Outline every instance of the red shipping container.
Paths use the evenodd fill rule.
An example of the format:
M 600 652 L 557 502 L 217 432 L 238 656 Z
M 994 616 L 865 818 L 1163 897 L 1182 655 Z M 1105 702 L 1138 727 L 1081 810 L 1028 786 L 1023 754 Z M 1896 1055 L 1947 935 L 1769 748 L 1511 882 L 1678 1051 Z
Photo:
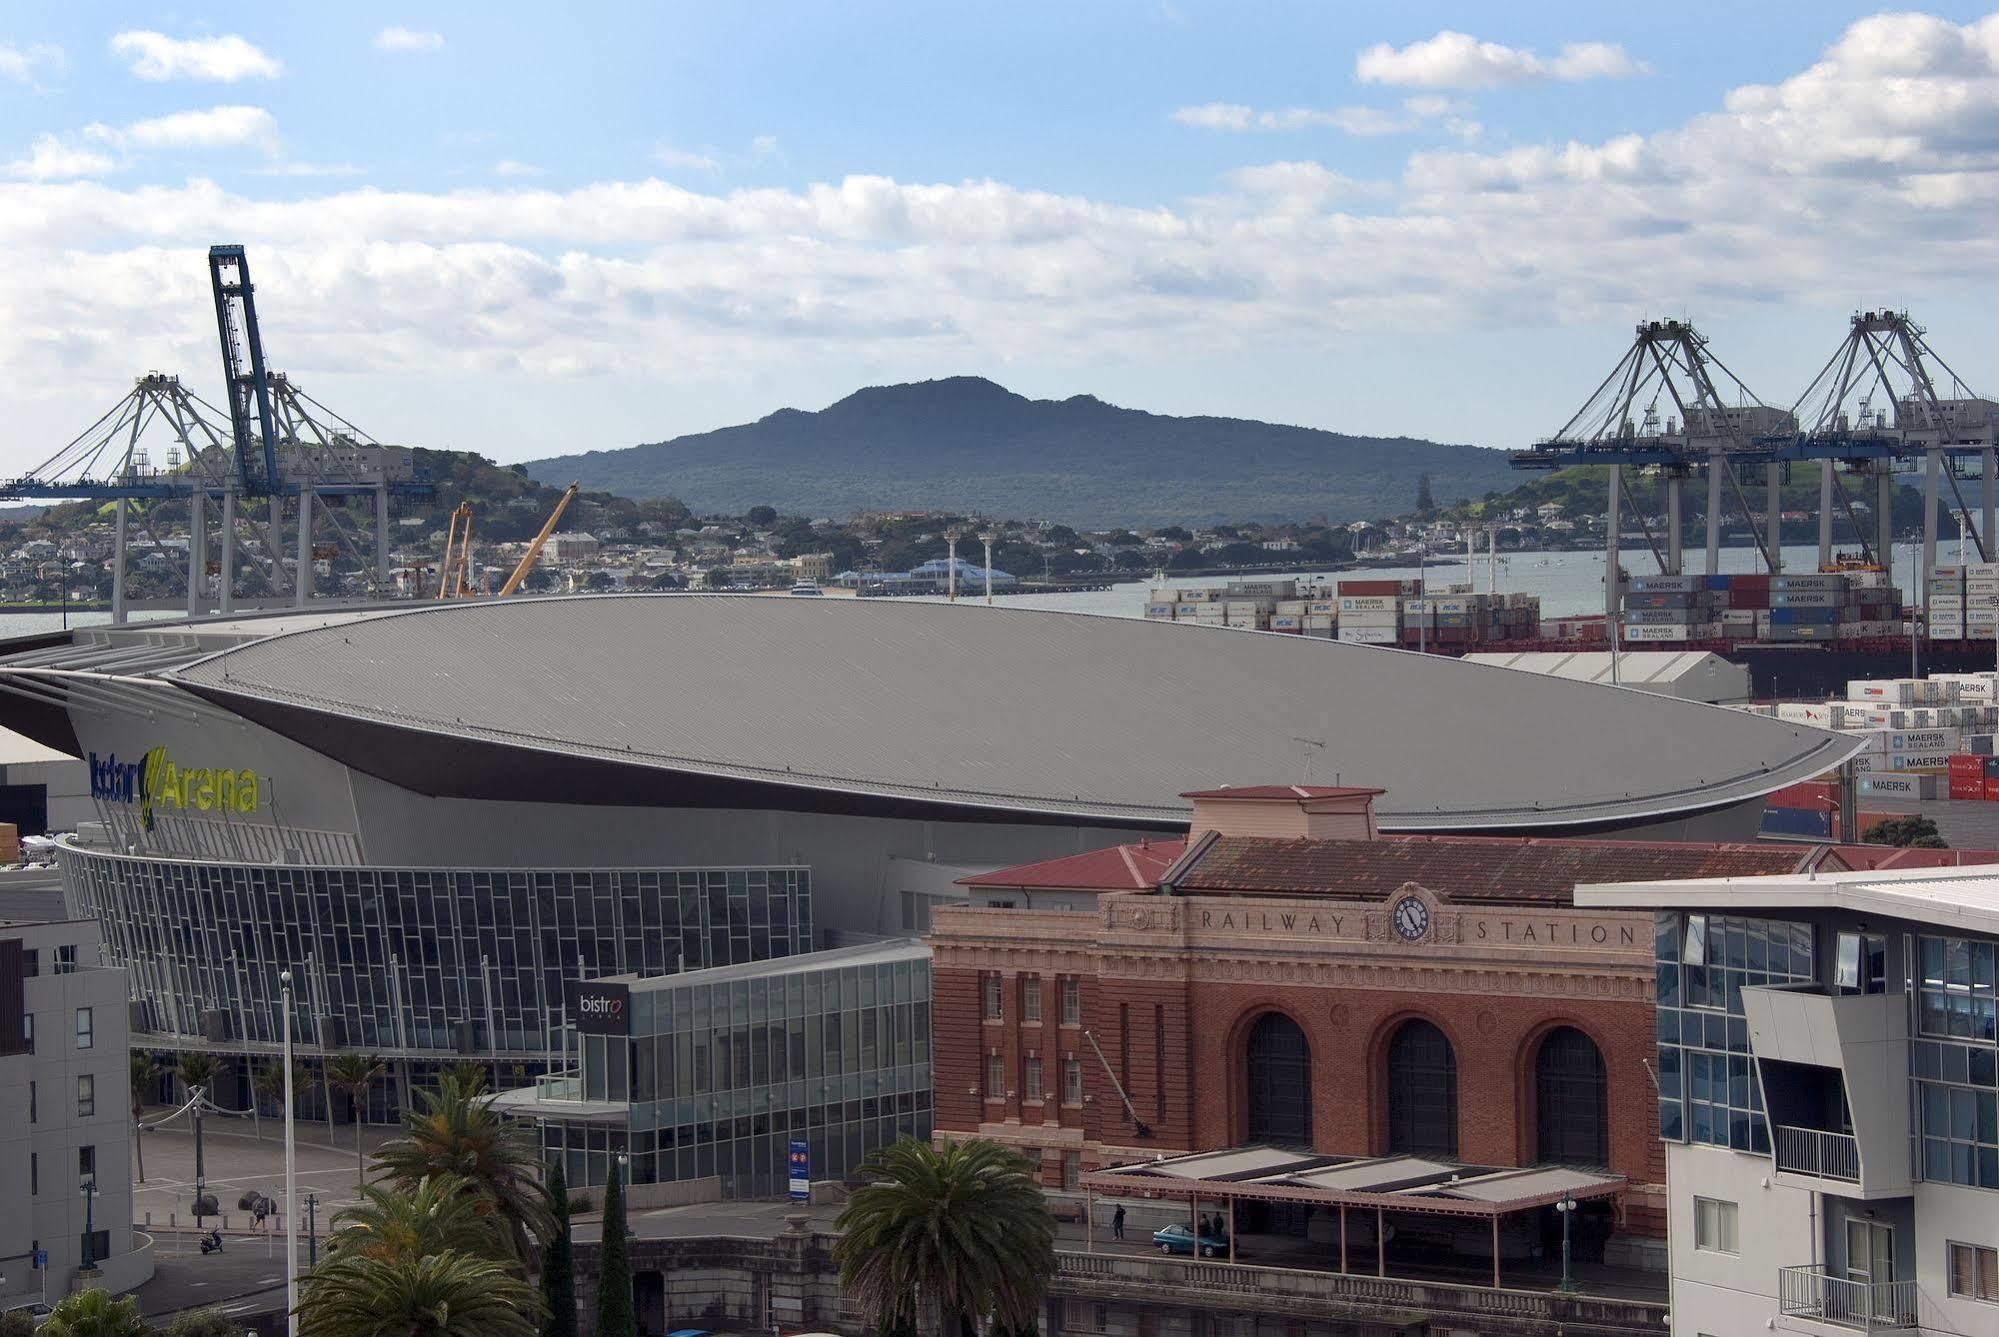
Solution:
M 1807 780 L 1777 790 L 1768 795 L 1765 801 L 1767 807 L 1814 809 L 1835 805 L 1837 801 L 1837 783 Z
M 1999 801 L 1999 780 L 1987 779 L 1983 783 L 1983 799 L 1990 801 Z
M 1739 589 L 1758 589 L 1765 590 L 1770 589 L 1772 578 L 1769 574 L 1745 574 L 1732 575 L 1728 576 L 1728 584 L 1731 591 Z
M 1963 778 L 1952 774 L 1948 783 L 1948 797 L 1953 800 L 1982 800 L 1985 796 L 1986 781 L 1982 778 Z
M 1987 771 L 1987 762 L 1993 759 L 1982 756 L 1966 754 L 1956 754 L 1949 757 L 1948 772 L 1953 781 L 1961 778 L 1983 780 Z
M 1400 594 L 1402 583 L 1398 580 L 1380 580 L 1343 580 L 1338 583 L 1338 593 L 1342 596 L 1368 597 Z

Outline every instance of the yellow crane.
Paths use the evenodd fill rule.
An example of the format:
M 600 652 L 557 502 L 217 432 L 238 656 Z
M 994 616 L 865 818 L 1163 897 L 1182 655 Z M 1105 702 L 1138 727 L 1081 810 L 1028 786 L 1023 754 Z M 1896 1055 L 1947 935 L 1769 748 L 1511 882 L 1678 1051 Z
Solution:
M 555 505 L 545 524 L 531 543 L 513 572 L 501 588 L 498 597 L 507 597 L 517 590 L 532 570 L 541 551 L 572 500 L 578 492 L 578 483 L 572 482 Z
M 467 597 L 466 569 L 469 562 L 472 515 L 469 503 L 461 502 L 451 515 L 441 568 L 441 577 L 437 598 Z

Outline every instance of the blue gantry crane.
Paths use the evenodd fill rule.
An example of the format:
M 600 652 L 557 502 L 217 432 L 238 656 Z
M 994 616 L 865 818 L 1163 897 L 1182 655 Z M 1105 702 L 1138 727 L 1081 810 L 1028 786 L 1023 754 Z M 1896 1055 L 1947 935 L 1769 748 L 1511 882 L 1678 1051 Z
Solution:
M 0 483 L 0 500 L 109 502 L 114 506 L 113 620 L 125 621 L 131 526 L 136 521 L 157 553 L 169 548 L 153 527 L 154 513 L 163 503 L 184 503 L 188 510 L 187 607 L 191 616 L 208 610 L 211 567 L 219 611 L 234 610 L 239 558 L 260 570 L 271 591 L 289 590 L 300 607 L 312 596 L 315 520 L 365 570 L 371 566 L 339 508 L 358 497 L 374 497 L 373 574 L 378 591 L 389 579 L 389 504 L 391 499 L 433 500 L 436 487 L 414 465 L 410 451 L 378 443 L 267 366 L 245 248 L 230 244 L 210 247 L 209 265 L 224 372 L 226 413 L 194 394 L 175 376 L 151 371 L 86 430 L 22 476 Z M 286 506 L 290 505 L 297 544 L 295 564 L 289 576 L 283 559 Z M 210 503 L 220 505 L 219 558 L 209 560 Z M 164 468 L 153 462 L 154 448 L 163 446 Z M 238 542 L 241 528 L 247 528 L 255 543 Z

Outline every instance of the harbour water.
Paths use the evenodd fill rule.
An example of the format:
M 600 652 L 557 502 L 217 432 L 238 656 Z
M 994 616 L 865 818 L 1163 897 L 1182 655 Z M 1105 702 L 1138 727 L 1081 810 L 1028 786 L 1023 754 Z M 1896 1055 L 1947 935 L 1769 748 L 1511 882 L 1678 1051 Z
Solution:
M 1499 592 L 1539 595 L 1543 616 L 1569 616 L 1603 612 L 1604 555 L 1601 550 L 1501 553 L 1495 586 Z M 1432 584 L 1470 583 L 1480 593 L 1488 588 L 1487 566 L 1483 554 L 1469 576 L 1462 552 L 1453 561 L 1441 558 L 1423 564 L 1348 572 L 1317 570 L 1255 574 L 1254 579 L 1424 578 Z M 1154 583 L 1150 578 L 1115 585 L 1106 590 L 1006 597 L 1005 605 L 1141 617 L 1146 593 Z M 1749 573 L 1760 569 L 1760 559 L 1754 547 L 1732 547 L 1720 552 L 1723 573 Z M 1905 593 L 1916 588 L 1915 573 L 1920 548 L 1911 544 L 1896 553 L 1897 583 Z M 1786 545 L 1783 554 L 1786 570 L 1809 572 L 1816 569 L 1817 551 L 1815 545 Z M 1648 551 L 1625 552 L 1624 563 L 1628 575 L 1650 574 L 1657 566 Z M 1169 575 L 1166 584 L 1187 588 L 1223 586 L 1232 578 L 1217 576 L 1175 580 Z M 1697 550 L 1687 553 L 1687 570 L 1702 571 L 1702 554 Z

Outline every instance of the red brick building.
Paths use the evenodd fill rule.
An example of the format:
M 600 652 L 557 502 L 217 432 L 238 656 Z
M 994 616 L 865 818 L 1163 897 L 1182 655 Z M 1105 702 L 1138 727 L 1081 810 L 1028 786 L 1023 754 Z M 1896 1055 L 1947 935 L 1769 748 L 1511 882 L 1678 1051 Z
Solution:
M 1625 1229 L 1662 1237 L 1664 1159 L 1656 1134 L 1651 919 L 1643 914 L 1577 910 L 1570 896 L 1576 883 L 1786 873 L 1827 857 L 1824 847 L 1468 837 L 1380 837 L 1372 822 L 1372 790 L 1277 786 L 1196 794 L 1189 838 L 1101 851 L 966 879 L 971 905 L 937 909 L 932 919 L 936 1134 L 996 1137 L 1040 1158 L 1046 1184 L 1073 1186 L 1085 1170 L 1181 1152 L 1268 1141 L 1340 1156 L 1412 1153 L 1491 1167 L 1560 1162 L 1603 1167 L 1626 1177 Z

